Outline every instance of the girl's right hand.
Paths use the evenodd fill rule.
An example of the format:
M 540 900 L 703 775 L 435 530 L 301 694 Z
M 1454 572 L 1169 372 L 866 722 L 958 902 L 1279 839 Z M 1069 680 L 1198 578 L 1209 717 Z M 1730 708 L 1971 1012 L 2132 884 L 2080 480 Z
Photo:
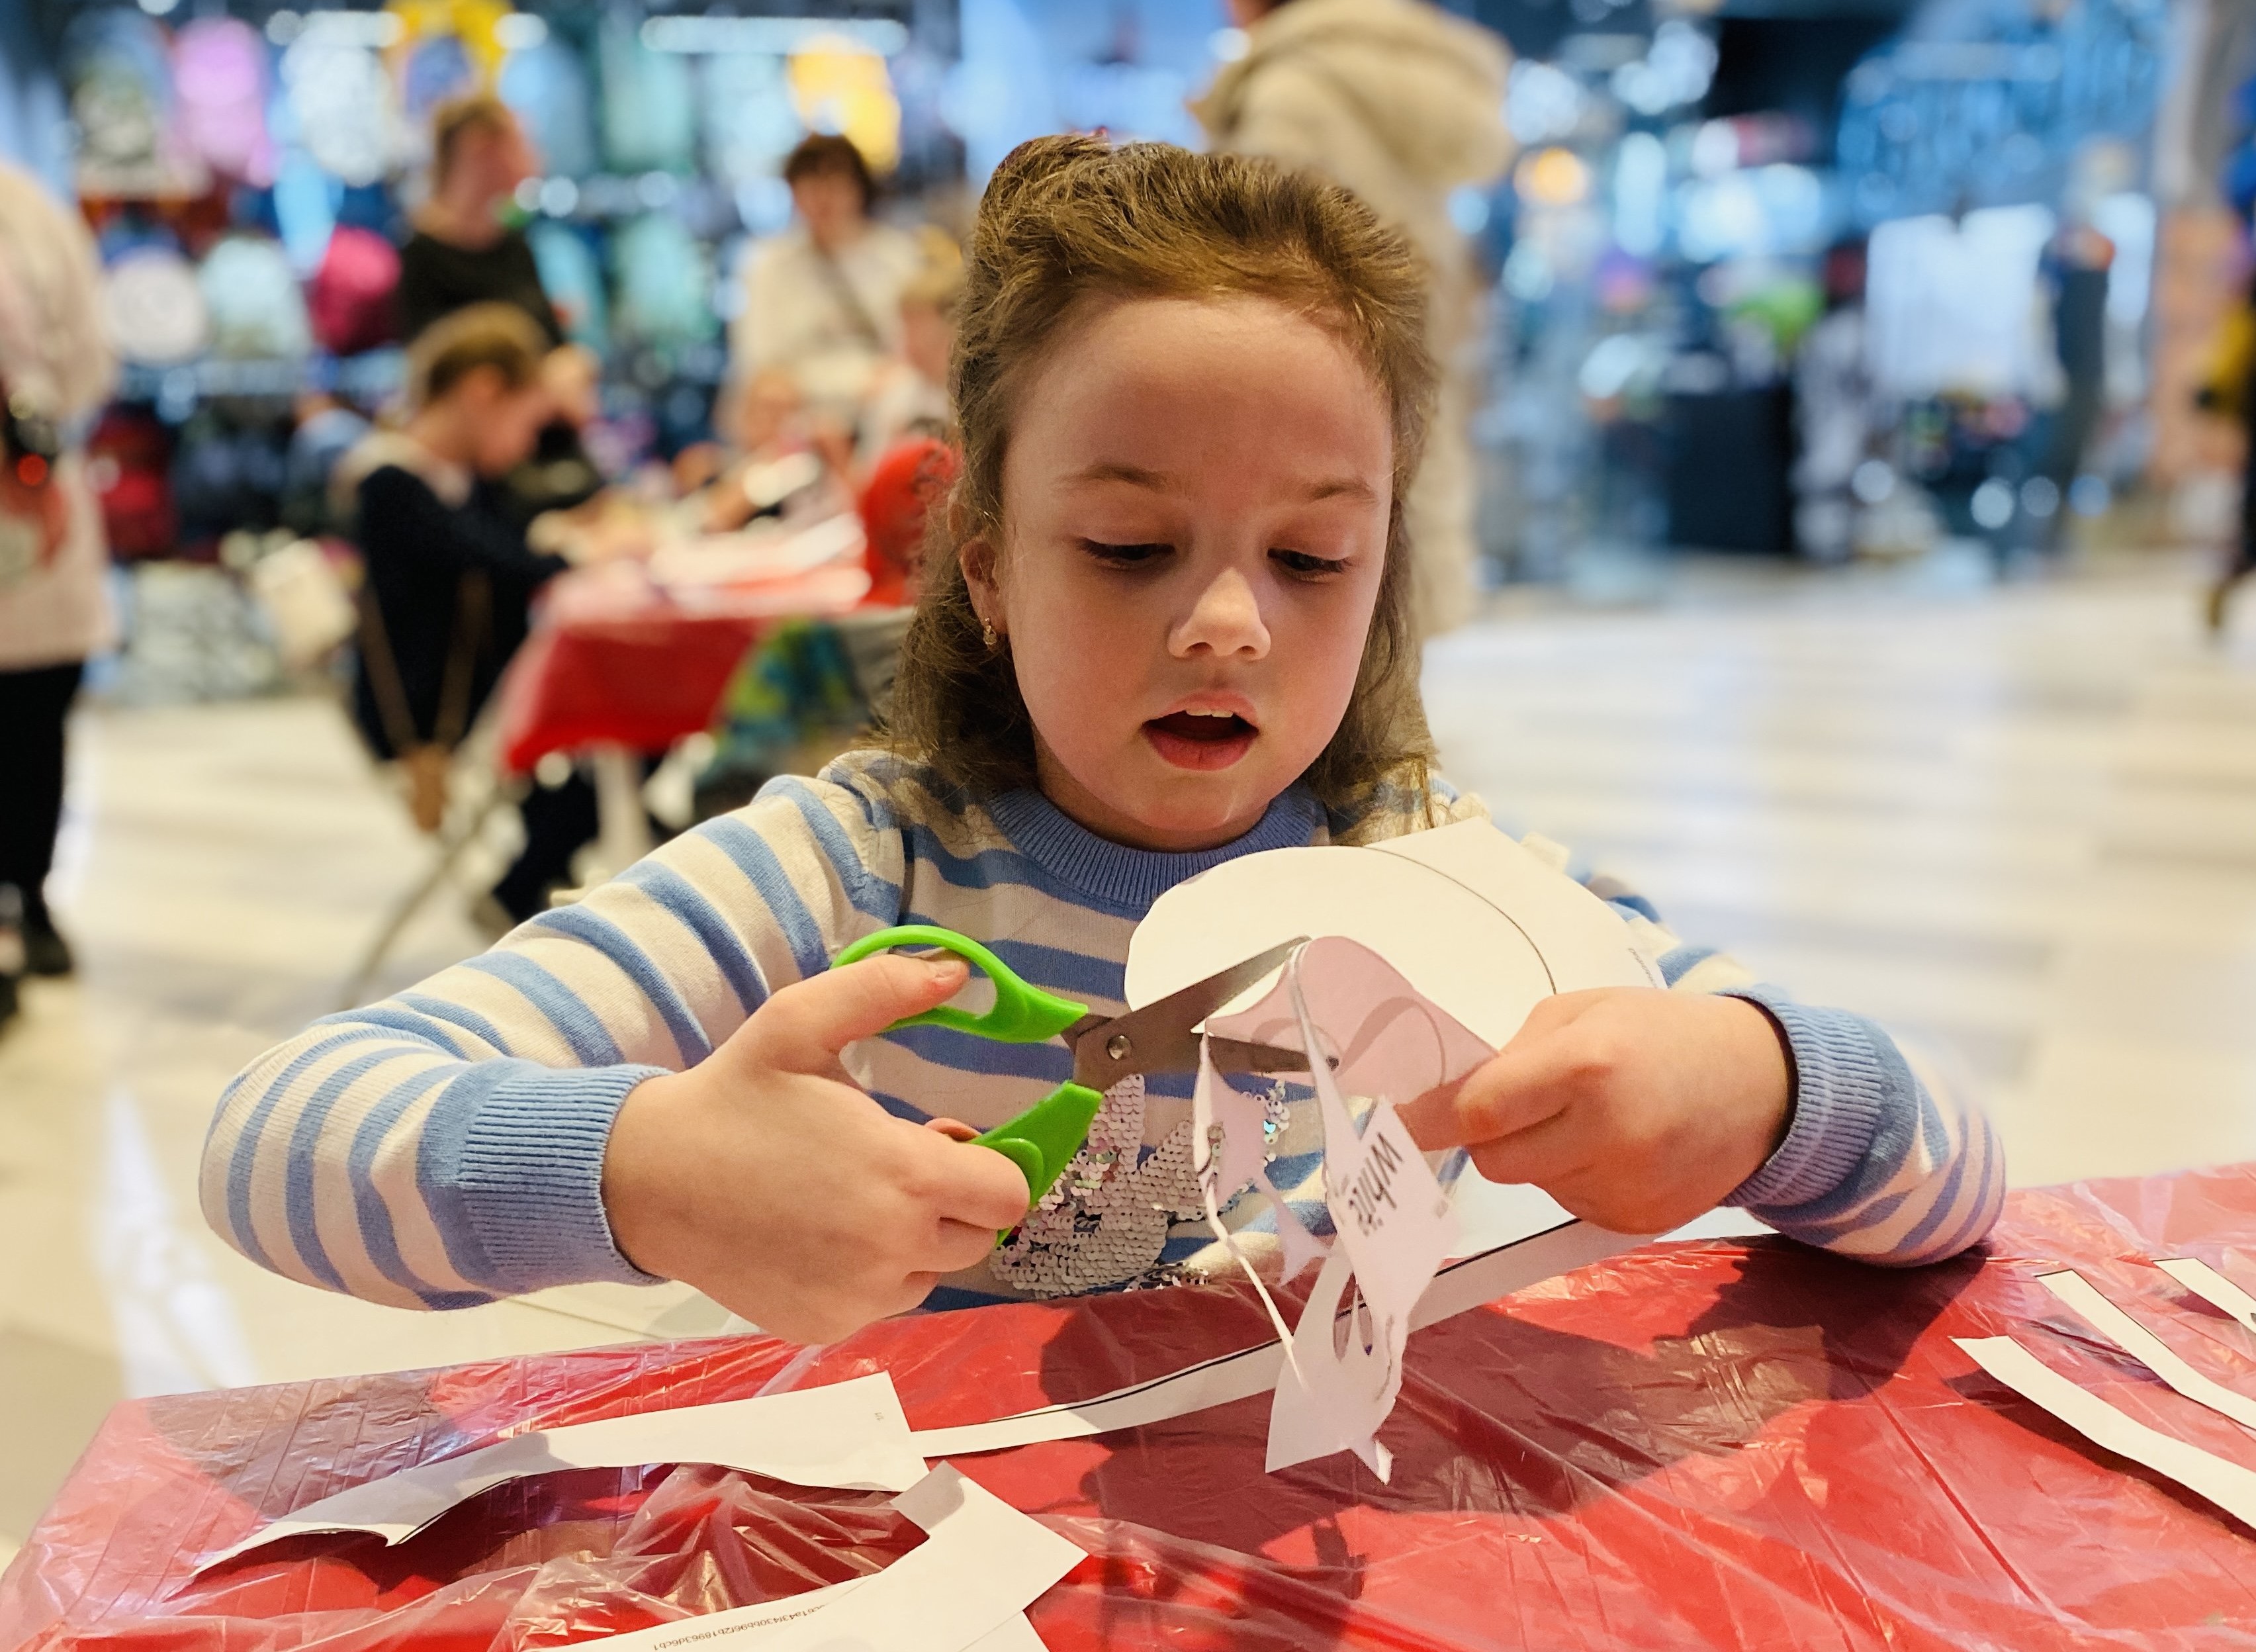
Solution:
M 892 1116 L 848 1079 L 838 1057 L 844 1046 L 948 999 L 967 978 L 962 962 L 885 954 L 797 983 L 776 993 L 709 1057 L 687 1071 L 644 1081 L 625 1098 L 609 1139 L 603 1175 L 603 1197 L 617 1247 L 643 1271 L 687 1282 L 770 1333 L 803 1343 L 834 1342 L 871 1321 L 916 1307 L 943 1274 L 973 1266 L 990 1253 L 998 1231 L 1023 1219 L 1028 1209 L 1026 1180 L 1010 1159 Z

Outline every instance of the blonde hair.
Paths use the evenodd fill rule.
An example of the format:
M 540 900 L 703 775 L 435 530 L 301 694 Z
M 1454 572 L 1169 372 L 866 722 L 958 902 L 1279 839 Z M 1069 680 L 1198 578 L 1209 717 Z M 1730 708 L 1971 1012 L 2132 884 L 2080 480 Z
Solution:
M 431 181 L 434 188 L 443 185 L 459 154 L 462 140 L 471 133 L 497 134 L 515 129 L 518 118 L 506 102 L 491 92 L 479 92 L 455 98 L 440 105 L 432 116 Z
M 1085 299 L 1250 295 L 1277 302 L 1330 328 L 1353 349 L 1386 399 L 1393 437 L 1393 502 L 1380 589 L 1350 704 L 1332 738 L 1302 779 L 1335 814 L 1352 813 L 1385 783 L 1407 788 L 1413 808 L 1424 808 L 1431 746 L 1419 693 L 1402 500 L 1422 450 L 1435 371 L 1425 343 L 1423 270 L 1409 246 L 1343 188 L 1265 160 L 1142 143 L 1117 147 L 1093 137 L 1038 138 L 1012 151 L 990 180 L 973 228 L 949 380 L 964 462 L 946 511 L 935 511 L 925 593 L 904 646 L 887 730 L 888 744 L 976 796 L 1034 784 L 1033 729 L 1008 653 L 988 647 L 961 566 L 962 547 L 976 539 L 1001 542 L 1003 469 L 1019 389 Z
M 497 371 L 510 391 L 523 390 L 539 381 L 547 346 L 546 335 L 530 316 L 511 304 L 490 302 L 463 307 L 435 321 L 417 337 L 409 351 L 406 368 L 408 405 L 418 411 L 447 394 L 472 373 L 483 368 Z
M 902 286 L 901 304 L 921 304 L 934 309 L 943 320 L 954 321 L 967 287 L 963 253 L 952 237 L 934 225 L 925 225 L 918 232 L 920 264 L 917 272 Z

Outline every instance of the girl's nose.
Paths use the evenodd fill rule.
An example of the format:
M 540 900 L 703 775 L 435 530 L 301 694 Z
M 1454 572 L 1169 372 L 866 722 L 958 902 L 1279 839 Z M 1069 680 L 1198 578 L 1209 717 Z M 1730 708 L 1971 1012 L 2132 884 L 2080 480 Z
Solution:
M 1178 657 L 1187 657 L 1203 650 L 1216 655 L 1260 659 L 1269 651 L 1270 638 L 1255 590 L 1241 571 L 1234 568 L 1223 570 L 1202 589 L 1190 612 L 1175 628 L 1169 639 L 1170 651 Z

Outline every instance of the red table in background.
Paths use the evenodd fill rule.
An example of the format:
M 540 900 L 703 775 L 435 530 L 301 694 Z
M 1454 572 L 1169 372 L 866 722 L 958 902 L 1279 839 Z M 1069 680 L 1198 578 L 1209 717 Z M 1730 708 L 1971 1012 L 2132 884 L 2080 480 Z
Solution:
M 523 776 L 551 752 L 586 753 L 594 762 L 606 868 L 614 873 L 650 851 L 650 832 L 641 803 L 641 755 L 662 753 L 677 740 L 709 729 L 732 675 L 753 642 L 785 618 L 834 617 L 853 610 L 870 590 L 870 575 L 857 563 L 824 567 L 753 584 L 688 595 L 665 591 L 633 563 L 616 563 L 567 572 L 550 584 L 532 632 L 511 662 L 497 693 L 500 761 L 506 773 Z
M 835 566 L 692 598 L 665 593 L 632 564 L 620 563 L 568 572 L 553 582 L 532 632 L 514 659 L 499 690 L 501 761 L 510 773 L 525 774 L 549 752 L 608 744 L 641 752 L 662 752 L 676 739 L 708 728 L 733 671 L 753 640 L 782 618 L 832 617 L 853 610 L 869 589 L 869 575 L 858 565 Z
M 2256 1442 L 2111 1350 L 2033 1280 L 2062 1262 L 2080 1267 L 2209 1375 L 2256 1394 L 2256 1354 L 2238 1326 L 2176 1289 L 2149 1260 L 2191 1253 L 2248 1278 L 2256 1261 L 2256 1165 L 2017 1193 L 1985 1255 L 1911 1273 L 1874 1269 L 1773 1240 L 1649 1246 L 1442 1323 L 1413 1338 L 1402 1401 L 1383 1435 L 1397 1458 L 1391 1486 L 1343 1456 L 1273 1477 L 1261 1472 L 1266 1401 L 1245 1401 L 1131 1432 L 956 1459 L 965 1472 L 1080 1543 L 1092 1557 L 1030 1611 L 1050 1647 L 1975 1648 L 2246 1647 L 2256 1635 L 2256 1550 L 2248 1530 L 2187 1492 L 2098 1451 L 1981 1374 L 1949 1338 L 2006 1334 L 2140 1419 L 2254 1465 Z M 575 1472 L 496 1488 L 392 1551 L 369 1539 L 298 1539 L 191 1583 L 194 1563 L 270 1518 L 372 1476 L 476 1446 L 510 1430 L 891 1371 L 914 1427 L 967 1422 L 1102 1392 L 1263 1338 L 1265 1321 L 1244 1294 L 1220 1285 L 983 1310 L 883 1324 L 814 1356 L 759 1337 L 542 1356 L 448 1369 L 137 1401 L 117 1407 L 0 1586 L 0 1645 L 244 1652 L 548 1646 L 802 1590 L 878 1568 L 916 1540 L 878 1494 L 809 1492 L 701 1466 Z

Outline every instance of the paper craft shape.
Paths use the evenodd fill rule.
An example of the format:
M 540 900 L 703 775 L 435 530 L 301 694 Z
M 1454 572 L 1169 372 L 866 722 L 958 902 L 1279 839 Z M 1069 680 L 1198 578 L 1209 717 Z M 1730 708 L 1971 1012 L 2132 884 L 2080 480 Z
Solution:
M 203 1571 L 285 1536 L 364 1531 L 396 1546 L 468 1498 L 504 1481 L 564 1469 L 626 1467 L 663 1463 L 710 1463 L 809 1486 L 905 1491 L 925 1476 L 927 1465 L 912 1444 L 904 1413 L 889 1377 L 879 1373 L 822 1387 L 531 1431 L 472 1451 L 386 1476 L 319 1500 L 270 1524 L 202 1563 Z
M 2204 1497 L 2252 1528 L 2256 1528 L 2256 1472 L 2142 1424 L 2044 1365 L 2012 1338 L 1952 1339 L 1992 1377 L 2097 1444 L 2167 1477 Z
M 609 1638 L 603 1644 L 617 1652 L 668 1652 L 693 1647 L 702 1652 L 756 1646 L 759 1652 L 858 1652 L 862 1648 L 915 1648 L 917 1652 L 1027 1652 L 1044 1645 L 1022 1614 L 1025 1608 L 1085 1558 L 1080 1548 L 943 1465 L 894 1500 L 894 1507 L 927 1532 L 927 1540 L 879 1573 L 778 1600 L 689 1619 Z
M 2176 1392 L 2252 1430 L 2256 1431 L 2256 1401 L 2204 1376 L 2073 1269 L 2039 1275 L 2039 1283 Z
M 1124 992 L 1132 1007 L 1146 1005 L 1299 935 L 1336 936 L 1360 942 L 1392 965 L 1417 992 L 1492 1048 L 1509 1041 L 1535 1003 L 1551 993 L 1604 986 L 1658 986 L 1665 984 L 1615 910 L 1484 820 L 1471 820 L 1364 848 L 1323 846 L 1272 851 L 1232 859 L 1171 889 L 1155 902 L 1132 935 Z M 1260 997 L 1258 988 L 1230 1009 Z
M 1169 891 L 1156 901 L 1132 935 L 1124 995 L 1138 1007 L 1301 934 L 1343 937 L 1367 945 L 1429 1001 L 1492 1049 L 1508 1042 L 1537 1002 L 1553 993 L 1601 987 L 1666 985 L 1617 910 L 1485 820 L 1471 820 L 1365 847 L 1306 847 L 1268 851 L 1229 861 Z M 1504 1188 L 1463 1175 L 1452 1192 L 1467 1248 L 1484 1249 L 1572 1218 L 1535 1188 Z M 1231 1009 L 1251 1003 L 1265 989 L 1256 988 Z M 1280 1232 L 1290 1254 L 1294 1235 Z
M 1209 1034 L 1307 1051 L 1325 1134 L 1324 1183 L 1337 1238 L 1287 1345 L 1288 1375 L 1277 1384 L 1266 1465 L 1273 1471 L 1340 1450 L 1353 1450 L 1384 1479 L 1391 1463 L 1374 1437 L 1399 1393 L 1401 1355 L 1415 1303 L 1455 1244 L 1457 1231 L 1449 1198 L 1396 1113 L 1397 1106 L 1478 1064 L 1492 1049 L 1417 992 L 1374 950 L 1355 941 L 1329 936 L 1299 949 L 1271 993 L 1247 1011 L 1209 1019 Z M 1256 1110 L 1209 1104 L 1203 1117 L 1195 1108 L 1194 1156 L 1215 1226 L 1214 1204 L 1245 1183 L 1224 1178 L 1261 1155 L 1260 1120 Z M 1371 1101 L 1359 1122 L 1348 1106 L 1349 1094 Z M 1210 1099 L 1228 1085 L 1202 1084 Z M 1290 1216 L 1272 1191 L 1281 1225 Z M 1261 1284 L 1241 1253 L 1239 1264 Z
M 2256 1335 L 2256 1299 L 2207 1263 L 2197 1259 L 2159 1259 L 2154 1265 L 2185 1288 L 2238 1321 L 2245 1329 Z

